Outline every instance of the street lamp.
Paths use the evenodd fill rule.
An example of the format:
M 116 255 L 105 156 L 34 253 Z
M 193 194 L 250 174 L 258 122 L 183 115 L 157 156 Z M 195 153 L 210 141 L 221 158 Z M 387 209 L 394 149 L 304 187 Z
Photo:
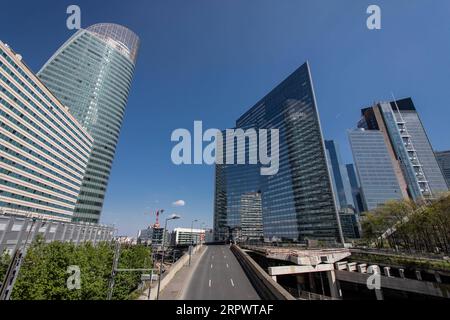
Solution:
M 165 219 L 165 226 L 163 232 L 163 239 L 162 246 L 163 250 L 160 265 L 159 270 L 158 285 L 157 296 L 157 300 L 159 300 L 160 288 L 161 283 L 162 267 L 164 262 L 165 250 L 165 236 L 167 228 L 167 224 L 169 220 L 176 220 L 181 218 L 181 217 L 175 214 L 174 214 L 169 217 Z
M 192 251 L 194 243 L 193 227 L 195 222 L 198 222 L 198 220 L 193 220 L 191 226 L 191 246 L 189 250 L 189 266 L 191 265 L 191 261 Z
M 202 222 L 201 226 L 202 226 L 201 228 L 204 233 L 203 240 L 201 239 L 200 243 L 201 243 L 202 246 L 205 243 L 206 239 L 206 235 L 207 229 L 206 231 L 207 227 L 206 222 Z

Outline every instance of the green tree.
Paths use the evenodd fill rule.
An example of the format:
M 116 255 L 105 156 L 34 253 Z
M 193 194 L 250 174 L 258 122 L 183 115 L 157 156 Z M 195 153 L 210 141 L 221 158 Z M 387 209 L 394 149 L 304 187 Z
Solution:
M 48 244 L 41 238 L 37 238 L 28 250 L 11 297 L 15 300 L 106 300 L 114 253 L 112 245 L 108 243 L 102 243 L 95 246 L 89 243 L 76 246 L 70 243 L 53 242 Z M 121 251 L 119 267 L 132 269 L 151 268 L 150 250 L 142 246 L 124 247 Z M 140 282 L 141 272 L 133 272 L 131 273 L 118 273 L 116 280 L 116 284 L 113 298 L 119 300 L 129 299 L 131 293 L 137 288 Z M 69 266 L 77 266 L 80 270 L 81 286 L 79 290 L 68 290 L 67 281 L 71 275 L 67 272 Z
M 149 248 L 144 246 L 139 245 L 135 246 L 125 247 L 121 252 L 119 263 L 119 269 L 141 269 L 143 268 L 148 269 L 152 267 L 151 252 Z M 122 272 L 117 275 L 114 290 L 113 299 L 118 300 L 126 300 L 130 298 L 130 294 L 135 290 L 140 282 L 142 272 Z
M 391 201 L 380 207 L 365 214 L 362 220 L 362 224 L 364 239 L 370 243 L 374 243 L 376 247 L 381 248 L 387 245 L 392 248 L 398 248 L 410 251 L 423 252 L 449 252 L 450 244 L 450 194 L 445 194 L 436 199 L 415 203 L 411 201 Z M 386 240 L 380 238 L 388 230 L 394 231 L 387 235 Z
M 11 261 L 11 258 L 7 251 L 6 251 L 1 255 L 0 256 L 0 283 L 2 283 L 6 274 L 8 268 Z

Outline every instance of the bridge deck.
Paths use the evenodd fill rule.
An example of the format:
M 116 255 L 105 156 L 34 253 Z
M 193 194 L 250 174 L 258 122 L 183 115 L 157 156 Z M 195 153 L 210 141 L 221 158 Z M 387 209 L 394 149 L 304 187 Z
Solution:
M 260 298 L 250 282 L 238 261 L 228 246 L 208 246 L 200 261 L 194 268 L 192 272 L 191 278 L 186 288 L 182 299 L 187 300 L 260 300 Z

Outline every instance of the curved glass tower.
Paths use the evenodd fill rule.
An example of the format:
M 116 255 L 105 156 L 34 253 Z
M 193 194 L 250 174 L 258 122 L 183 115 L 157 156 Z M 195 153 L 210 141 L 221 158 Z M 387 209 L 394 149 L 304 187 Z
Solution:
M 99 222 L 101 212 L 116 149 L 130 89 L 140 42 L 138 36 L 128 29 L 122 26 L 114 24 L 97 24 L 84 30 L 80 30 L 71 37 L 50 59 L 43 67 L 38 75 L 43 82 L 70 111 L 75 118 L 84 126 L 94 139 L 93 149 L 82 184 L 80 195 L 75 208 L 73 220 L 95 223 Z

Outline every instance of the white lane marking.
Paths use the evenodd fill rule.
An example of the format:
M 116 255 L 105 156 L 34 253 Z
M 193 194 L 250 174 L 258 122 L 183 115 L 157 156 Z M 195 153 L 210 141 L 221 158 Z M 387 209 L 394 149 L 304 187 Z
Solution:
M 211 264 L 211 269 L 213 269 L 213 264 Z
M 232 286 L 234 287 L 235 285 L 232 278 L 231 280 L 230 278 Z
M 229 266 L 230 265 L 226 264 L 226 267 L 229 268 Z
M 211 287 L 212 282 L 213 281 L 209 280 L 209 287 Z
M 225 259 L 228 257 L 224 256 L 224 260 Z
M 214 258 L 214 256 L 212 256 L 212 261 Z

